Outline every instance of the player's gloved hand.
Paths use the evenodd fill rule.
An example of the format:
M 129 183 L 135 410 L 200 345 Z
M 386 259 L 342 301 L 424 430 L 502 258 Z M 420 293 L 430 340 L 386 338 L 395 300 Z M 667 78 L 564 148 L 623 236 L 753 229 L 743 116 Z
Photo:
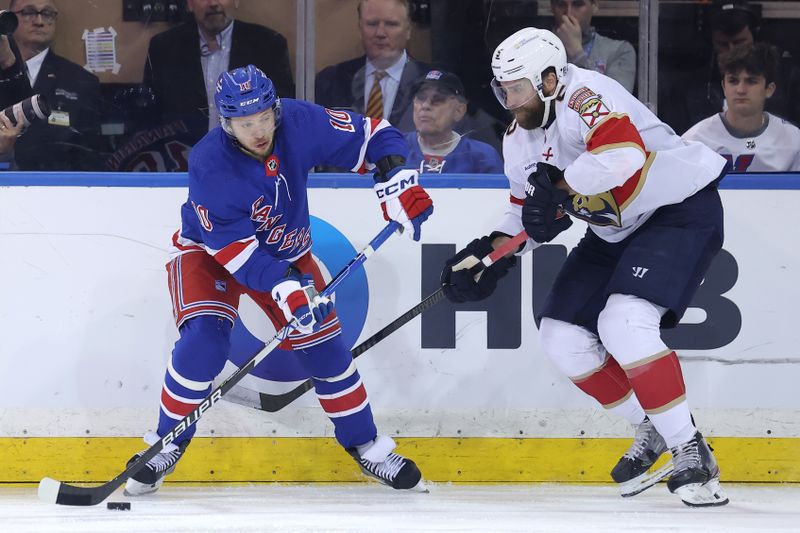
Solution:
M 376 183 L 374 189 L 380 201 L 385 220 L 399 222 L 404 228 L 405 232 L 416 241 L 420 240 L 421 232 L 420 225 L 433 213 L 433 206 L 432 201 L 427 193 L 419 184 L 419 175 L 416 170 L 396 167 L 388 173 L 386 181 L 377 181 L 381 179 L 380 174 L 376 174 Z
M 496 288 L 498 280 L 506 275 L 511 267 L 516 264 L 516 256 L 501 258 L 487 268 L 480 260 L 493 251 L 491 236 L 484 236 L 471 242 L 454 256 L 446 261 L 440 280 L 444 294 L 451 302 L 460 303 L 471 301 L 480 301 L 490 296 Z
M 563 211 L 562 204 L 569 199 L 569 193 L 554 186 L 554 184 L 563 179 L 563 172 L 556 167 L 545 163 L 539 162 L 536 169 L 528 178 L 528 183 L 526 187 L 526 198 L 522 210 L 522 224 L 528 236 L 537 242 L 542 243 L 551 241 L 560 233 L 572 226 L 572 219 Z
M 330 299 L 319 295 L 314 286 L 312 275 L 302 275 L 293 265 L 287 272 L 273 287 L 271 293 L 273 300 L 280 306 L 288 323 L 297 318 L 296 330 L 307 335 L 318 329 L 326 317 L 333 311 L 334 305 Z

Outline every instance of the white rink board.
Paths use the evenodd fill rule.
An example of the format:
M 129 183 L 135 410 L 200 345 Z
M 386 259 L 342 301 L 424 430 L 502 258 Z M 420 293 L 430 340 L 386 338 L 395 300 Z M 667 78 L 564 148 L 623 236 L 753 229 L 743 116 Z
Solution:
M 185 198 L 185 188 L 160 188 L 0 187 L 0 280 L 0 371 L 5 389 L 0 399 L 0 436 L 138 435 L 154 423 L 165 363 L 177 334 L 173 325 L 164 267 L 170 237 L 179 224 L 179 206 Z M 486 313 L 458 313 L 456 350 L 420 349 L 420 319 L 416 319 L 358 359 L 379 422 L 401 431 L 402 436 L 573 436 L 583 429 L 588 436 L 627 435 L 626 426 L 607 417 L 573 387 L 540 352 L 531 312 L 531 255 L 522 260 L 522 346 L 515 350 L 486 350 Z M 742 312 L 742 330 L 726 347 L 704 351 L 681 351 L 691 406 L 710 436 L 800 436 L 800 396 L 793 391 L 800 380 L 800 333 L 795 302 L 800 301 L 800 262 L 794 218 L 786 208 L 787 196 L 800 198 L 800 191 L 722 190 L 726 211 L 726 248 L 736 259 L 739 271 L 737 283 L 726 295 Z M 369 312 L 361 341 L 420 301 L 420 247 L 407 238 L 393 237 L 365 264 L 370 290 Z M 459 247 L 487 232 L 506 206 L 508 193 L 500 189 L 430 189 L 436 212 L 423 227 L 423 243 L 452 243 Z M 207 413 L 199 434 L 254 435 L 330 435 L 330 430 L 311 393 L 277 415 L 256 415 L 240 406 L 224 405 Z M 337 227 L 358 250 L 384 226 L 372 192 L 367 189 L 310 189 L 312 214 Z M 578 221 L 559 242 L 572 246 L 586 229 Z M 245 316 L 246 323 L 260 318 Z

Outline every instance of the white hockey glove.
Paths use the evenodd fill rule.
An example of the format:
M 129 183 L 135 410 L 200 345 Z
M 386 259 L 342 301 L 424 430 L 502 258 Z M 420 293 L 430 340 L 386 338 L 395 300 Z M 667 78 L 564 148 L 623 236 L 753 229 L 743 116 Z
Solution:
M 318 329 L 326 317 L 333 311 L 334 305 L 330 299 L 319 295 L 314 286 L 312 277 L 308 275 L 302 275 L 296 268 L 292 267 L 281 280 L 276 283 L 271 292 L 272 298 L 280 307 L 289 323 L 296 319 L 296 329 L 303 334 L 309 334 Z
M 404 227 L 405 233 L 416 241 L 420 240 L 421 232 L 421 224 L 433 213 L 433 206 L 432 201 L 427 193 L 419 184 L 419 173 L 415 170 L 396 167 L 389 172 L 387 181 L 379 181 L 375 184 L 374 189 L 380 201 L 385 220 L 398 222 Z

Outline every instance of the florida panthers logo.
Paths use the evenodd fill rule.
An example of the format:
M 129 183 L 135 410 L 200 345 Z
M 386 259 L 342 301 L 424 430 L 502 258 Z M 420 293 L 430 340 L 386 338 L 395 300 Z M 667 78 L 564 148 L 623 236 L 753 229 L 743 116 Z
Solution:
M 609 110 L 602 101 L 599 96 L 589 99 L 582 104 L 579 112 L 582 120 L 589 128 L 593 128 L 597 123 L 609 114 Z
M 621 216 L 619 207 L 616 200 L 610 190 L 596 195 L 574 195 L 571 202 L 565 202 L 564 209 L 574 216 L 586 221 L 591 224 L 602 226 L 614 226 L 621 227 Z

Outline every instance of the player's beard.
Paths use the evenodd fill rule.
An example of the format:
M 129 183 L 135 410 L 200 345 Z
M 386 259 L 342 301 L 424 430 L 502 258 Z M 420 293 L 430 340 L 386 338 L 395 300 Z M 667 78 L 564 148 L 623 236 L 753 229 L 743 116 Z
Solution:
M 513 113 L 518 125 L 525 130 L 532 130 L 541 127 L 543 119 L 544 110 L 544 106 L 542 102 L 538 100 L 538 105 L 534 110 L 530 107 L 523 106 L 513 111 Z

